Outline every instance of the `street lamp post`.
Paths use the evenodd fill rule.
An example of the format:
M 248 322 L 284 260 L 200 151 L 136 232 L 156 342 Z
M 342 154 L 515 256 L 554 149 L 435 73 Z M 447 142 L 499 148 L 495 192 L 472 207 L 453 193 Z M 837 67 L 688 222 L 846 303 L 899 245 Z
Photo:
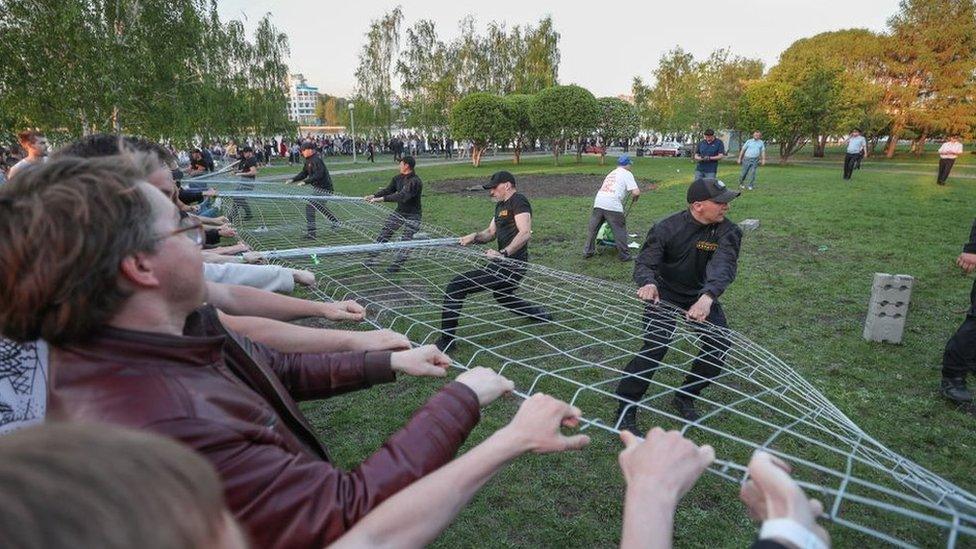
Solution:
M 348 105 L 350 115 L 351 127 L 352 141 L 353 163 L 357 163 L 356 148 L 355 133 L 354 110 L 354 103 L 350 102 Z

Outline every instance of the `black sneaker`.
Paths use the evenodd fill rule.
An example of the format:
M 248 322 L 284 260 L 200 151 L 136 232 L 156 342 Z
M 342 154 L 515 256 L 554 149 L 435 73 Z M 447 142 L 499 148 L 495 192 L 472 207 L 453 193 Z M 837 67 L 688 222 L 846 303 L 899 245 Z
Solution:
M 638 428 L 636 421 L 636 412 L 637 410 L 635 406 L 629 406 L 624 403 L 620 403 L 617 415 L 618 429 L 621 431 L 629 431 L 636 436 L 643 438 L 646 434 Z
M 442 335 L 436 340 L 434 344 L 441 352 L 446 353 L 453 345 L 455 341 L 453 337 Z
M 689 422 L 696 422 L 700 417 L 694 405 L 694 400 L 692 397 L 680 394 L 676 394 L 672 400 L 672 404 L 675 408 L 680 416 Z
M 583 257 L 584 259 L 588 259 L 594 257 L 595 254 L 593 253 L 584 253 Z
M 953 378 L 949 378 L 943 377 L 941 381 L 940 394 L 951 401 L 958 403 L 968 403 L 973 401 L 973 395 L 966 387 L 965 381 L 963 377 Z
M 398 272 L 402 269 L 401 265 L 395 264 L 391 264 L 386 268 L 385 272 L 391 274 L 397 273 Z

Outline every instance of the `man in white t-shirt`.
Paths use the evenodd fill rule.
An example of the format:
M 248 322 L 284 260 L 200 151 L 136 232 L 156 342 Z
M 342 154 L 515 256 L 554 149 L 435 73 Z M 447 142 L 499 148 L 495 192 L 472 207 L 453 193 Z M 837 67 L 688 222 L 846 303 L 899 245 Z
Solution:
M 630 261 L 632 258 L 629 252 L 623 202 L 629 192 L 633 202 L 639 198 L 640 191 L 633 175 L 630 170 L 633 160 L 627 155 L 623 155 L 618 158 L 618 167 L 607 175 L 594 201 L 594 207 L 589 221 L 588 236 L 584 250 L 584 258 L 592 257 L 595 252 L 595 241 L 598 230 L 603 222 L 607 222 L 613 231 L 615 243 L 618 251 L 618 258 L 622 261 Z
M 850 180 L 853 172 L 860 159 L 867 156 L 866 140 L 861 134 L 860 129 L 855 128 L 851 133 L 848 139 L 845 141 L 846 151 L 844 163 L 843 180 Z
M 948 140 L 942 144 L 938 152 L 940 157 L 939 167 L 937 181 L 938 185 L 944 185 L 947 179 L 957 157 L 963 153 L 963 146 L 958 135 L 951 135 Z
M 48 155 L 48 142 L 45 136 L 33 130 L 27 130 L 17 134 L 21 147 L 27 152 L 27 156 L 13 166 L 8 170 L 7 179 L 12 180 L 16 174 L 36 164 L 39 164 L 45 161 Z

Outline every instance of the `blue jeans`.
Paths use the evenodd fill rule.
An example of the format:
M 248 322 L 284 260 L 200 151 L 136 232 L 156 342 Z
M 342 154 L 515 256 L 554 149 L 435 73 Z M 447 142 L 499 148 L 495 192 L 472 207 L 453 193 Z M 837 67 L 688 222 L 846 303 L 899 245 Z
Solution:
M 696 168 L 695 173 L 695 179 L 717 179 L 717 172 L 704 172 Z
M 754 185 L 757 171 L 759 166 L 760 159 L 759 157 L 747 158 L 743 158 L 742 163 L 740 178 L 739 182 L 740 186 L 745 183 L 749 189 L 754 188 Z M 746 183 L 747 177 L 748 179 L 748 183 Z

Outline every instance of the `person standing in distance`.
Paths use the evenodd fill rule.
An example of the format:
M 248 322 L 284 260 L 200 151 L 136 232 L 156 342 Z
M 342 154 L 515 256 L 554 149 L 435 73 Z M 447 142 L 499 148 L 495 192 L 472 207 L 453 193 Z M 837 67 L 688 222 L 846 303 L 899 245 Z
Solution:
M 701 332 L 699 353 L 685 379 L 684 385 L 676 390 L 672 403 L 681 417 L 692 423 L 699 418 L 693 401 L 717 374 L 721 372 L 730 343 L 727 337 L 712 327 L 727 327 L 727 320 L 718 299 L 735 279 L 742 233 L 736 224 L 726 218 L 730 202 L 741 193 L 727 189 L 723 182 L 715 179 L 696 179 L 687 190 L 688 208 L 655 223 L 651 228 L 635 264 L 634 279 L 638 286 L 637 296 L 647 302 L 644 313 L 645 332 L 641 349 L 625 367 L 627 375 L 619 384 L 615 393 L 621 398 L 617 416 L 620 430 L 629 430 L 635 434 L 641 433 L 636 424 L 636 403 L 643 398 L 654 372 L 660 365 L 674 336 L 676 321 L 673 315 L 658 306 L 661 298 L 688 311 L 685 316 L 694 330 Z
M 397 206 L 395 211 L 388 217 L 376 240 L 377 243 L 388 242 L 394 233 L 403 225 L 402 241 L 411 240 L 416 232 L 420 229 L 422 212 L 421 196 L 422 192 L 422 181 L 416 174 L 414 170 L 416 162 L 413 156 L 404 156 L 399 165 L 399 174 L 393 177 L 388 185 L 374 194 L 363 197 L 369 203 L 396 202 Z M 408 254 L 408 250 L 404 249 L 398 252 L 395 259 L 387 269 L 387 273 L 394 273 L 399 271 Z
M 253 191 L 258 169 L 257 160 L 255 157 L 253 148 L 250 146 L 245 146 L 242 150 L 242 158 L 235 174 L 243 179 L 242 183 L 235 190 L 241 192 Z M 244 210 L 243 221 L 247 221 L 253 218 L 252 210 L 246 198 L 237 197 L 233 199 L 231 208 L 228 216 L 235 224 L 240 222 L 240 211 Z
M 482 186 L 496 203 L 494 215 L 489 225 L 485 230 L 464 236 L 459 239 L 459 244 L 464 247 L 474 243 L 487 243 L 498 238 L 498 250 L 487 249 L 485 255 L 491 260 L 485 267 L 465 272 L 453 278 L 445 290 L 441 327 L 442 334 L 435 344 L 441 351 L 445 351 L 453 344 L 464 299 L 470 294 L 490 290 L 498 303 L 515 313 L 537 322 L 548 322 L 552 320 L 550 313 L 540 306 L 527 301 L 514 294 L 526 272 L 528 259 L 528 243 L 531 237 L 532 209 L 528 199 L 516 190 L 514 175 L 506 171 L 499 171 L 492 175 L 490 181 Z
M 18 133 L 18 140 L 21 146 L 27 153 L 25 157 L 10 167 L 7 173 L 7 179 L 12 180 L 18 172 L 45 161 L 48 155 L 49 149 L 49 145 L 46 137 L 38 132 L 32 130 L 28 130 Z
M 706 129 L 704 133 L 704 139 L 697 144 L 694 156 L 694 160 L 698 161 L 695 173 L 695 179 L 715 179 L 718 167 L 718 161 L 724 158 L 726 152 L 724 144 L 721 140 L 716 138 L 713 129 Z
M 850 180 L 855 166 L 860 159 L 867 157 L 866 140 L 861 134 L 860 129 L 855 128 L 851 133 L 849 138 L 845 141 L 846 147 L 846 153 L 845 155 L 843 177 L 846 180 Z
M 940 146 L 939 153 L 940 158 L 937 183 L 944 186 L 957 157 L 963 153 L 963 146 L 958 135 L 950 135 L 949 140 Z
M 739 182 L 739 189 L 745 188 L 749 190 L 754 190 L 755 181 L 759 165 L 765 165 L 766 161 L 766 148 L 760 131 L 757 130 L 752 133 L 752 138 L 743 143 L 738 156 L 737 163 L 742 166 Z M 746 183 L 748 177 L 748 185 Z
M 591 258 L 595 253 L 595 241 L 599 228 L 604 221 L 608 223 L 612 229 L 620 261 L 628 261 L 632 259 L 628 249 L 628 237 L 623 202 L 629 192 L 632 202 L 636 202 L 640 195 L 640 190 L 631 171 L 632 161 L 628 155 L 623 155 L 618 158 L 618 167 L 609 173 L 605 178 L 602 185 L 595 198 L 592 212 L 589 220 L 587 241 L 584 247 L 584 258 Z

